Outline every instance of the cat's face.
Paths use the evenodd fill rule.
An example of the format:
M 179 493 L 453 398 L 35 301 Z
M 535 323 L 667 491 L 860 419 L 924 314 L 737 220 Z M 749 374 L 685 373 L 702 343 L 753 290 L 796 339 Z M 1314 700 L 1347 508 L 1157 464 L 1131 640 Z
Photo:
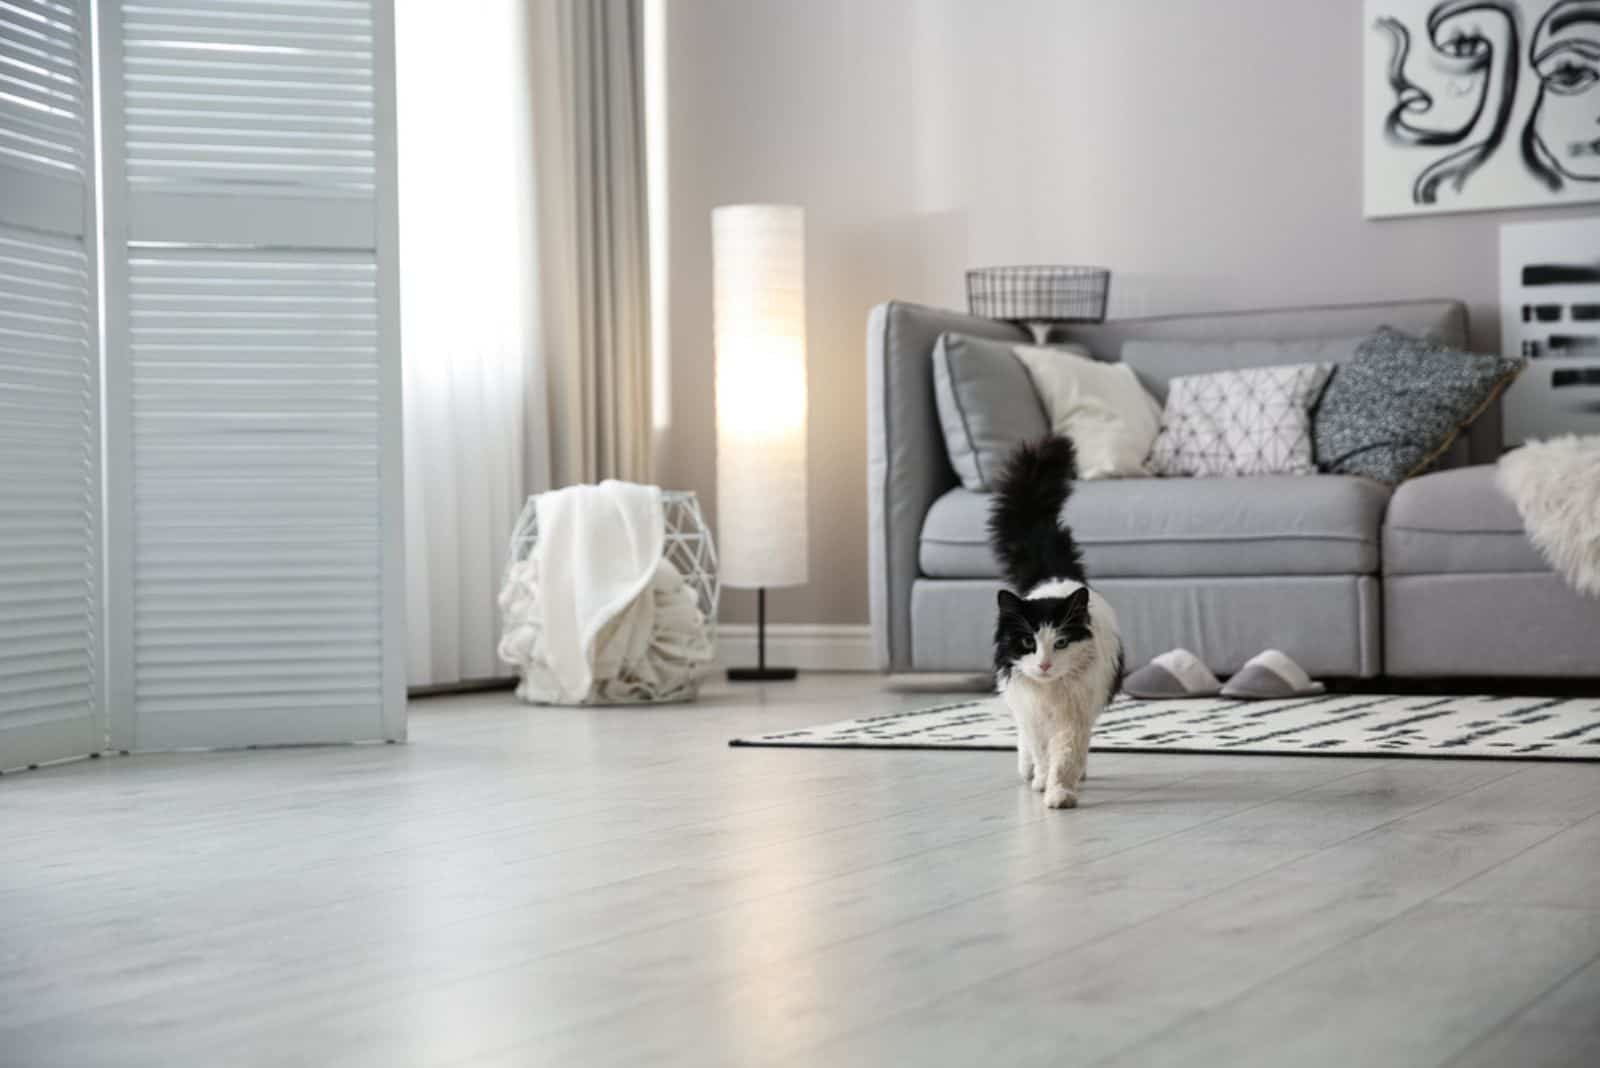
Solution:
M 997 654 L 1016 672 L 1037 681 L 1049 681 L 1072 673 L 1075 663 L 1087 655 L 1092 635 L 1089 624 L 1088 589 L 1080 588 L 1067 597 L 1024 599 L 1002 589 L 998 598 Z

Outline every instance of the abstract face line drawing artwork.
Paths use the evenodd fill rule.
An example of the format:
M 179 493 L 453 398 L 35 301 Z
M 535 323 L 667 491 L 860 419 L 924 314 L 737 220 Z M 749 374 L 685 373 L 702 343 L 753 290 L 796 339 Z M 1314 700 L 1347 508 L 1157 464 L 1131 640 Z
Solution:
M 1365 203 L 1368 217 L 1600 201 L 1600 0 L 1366 0 L 1367 30 L 1364 85 Z
M 1527 359 L 1527 366 L 1503 396 L 1504 432 L 1507 445 L 1564 433 L 1600 433 L 1600 219 L 1596 218 L 1502 225 L 1500 229 L 1502 324 L 1502 353 Z
M 1539 80 L 1539 94 L 1523 132 L 1523 157 L 1552 191 L 1561 191 L 1565 180 L 1600 183 L 1600 0 L 1564 0 L 1547 11 L 1532 34 L 1530 62 Z
M 1488 106 L 1493 105 L 1492 124 L 1481 139 L 1430 163 L 1413 181 L 1412 199 L 1419 204 L 1435 204 L 1439 185 L 1449 180 L 1457 190 L 1502 143 L 1515 100 L 1519 65 L 1517 12 L 1509 4 L 1487 0 L 1458 0 L 1437 6 L 1428 16 L 1425 42 L 1433 50 L 1426 59 L 1413 61 L 1409 28 L 1395 17 L 1381 17 L 1376 25 L 1391 38 L 1390 84 L 1396 101 L 1385 121 L 1385 133 L 1396 145 L 1445 146 L 1462 143 L 1478 128 Z M 1486 15 L 1501 23 L 1498 34 L 1485 34 L 1475 18 Z

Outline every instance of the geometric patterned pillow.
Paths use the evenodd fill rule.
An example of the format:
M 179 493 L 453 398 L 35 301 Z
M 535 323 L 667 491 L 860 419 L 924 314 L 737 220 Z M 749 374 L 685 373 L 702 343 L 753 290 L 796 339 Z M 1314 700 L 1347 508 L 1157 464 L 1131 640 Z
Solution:
M 1152 449 L 1149 465 L 1157 475 L 1210 477 L 1275 474 L 1315 474 L 1311 414 L 1334 368 L 1329 362 L 1233 370 L 1175 377 L 1170 381 L 1162 428 Z
M 1313 429 L 1318 462 L 1331 473 L 1366 476 L 1391 485 L 1422 472 L 1449 448 L 1460 430 L 1470 425 L 1516 376 L 1523 366 L 1522 361 L 1497 355 L 1467 353 L 1429 339 L 1416 338 L 1385 327 L 1361 343 L 1354 358 L 1339 368 L 1317 413 Z

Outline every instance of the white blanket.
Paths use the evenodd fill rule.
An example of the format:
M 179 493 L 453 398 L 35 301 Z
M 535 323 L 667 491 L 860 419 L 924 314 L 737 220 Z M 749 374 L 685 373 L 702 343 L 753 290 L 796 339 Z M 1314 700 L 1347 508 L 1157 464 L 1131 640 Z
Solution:
M 511 565 L 500 598 L 504 626 L 499 655 L 522 671 L 518 695 L 533 702 L 569 704 L 673 700 L 693 697 L 700 677 L 714 654 L 710 625 L 699 609 L 694 591 L 663 556 L 665 530 L 659 489 L 609 480 L 599 486 L 575 486 L 541 495 L 536 503 L 538 536 L 531 558 Z
M 1600 436 L 1567 436 L 1546 441 L 1534 441 L 1503 456 L 1499 462 L 1498 483 L 1516 506 L 1531 540 L 1555 570 L 1578 592 L 1600 597 Z
M 541 582 L 540 606 L 546 658 L 564 700 L 586 700 L 597 671 L 597 641 L 602 629 L 617 620 L 625 630 L 648 624 L 648 600 L 638 596 L 652 579 L 662 554 L 664 527 L 659 488 L 609 480 L 597 486 L 579 485 L 543 494 L 538 499 L 538 540 L 534 550 Z M 618 620 L 624 613 L 634 618 Z

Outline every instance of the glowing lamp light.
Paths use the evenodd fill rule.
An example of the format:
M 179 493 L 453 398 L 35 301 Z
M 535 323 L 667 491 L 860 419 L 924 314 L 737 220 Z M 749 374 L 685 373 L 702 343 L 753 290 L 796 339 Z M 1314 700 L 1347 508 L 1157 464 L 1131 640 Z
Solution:
M 802 208 L 784 205 L 730 205 L 712 210 L 716 376 L 718 552 L 723 585 L 758 589 L 758 669 L 731 669 L 732 678 L 793 677 L 793 669 L 765 668 L 765 588 L 801 585 L 808 581 L 806 419 L 807 407 L 804 275 L 804 221 Z

